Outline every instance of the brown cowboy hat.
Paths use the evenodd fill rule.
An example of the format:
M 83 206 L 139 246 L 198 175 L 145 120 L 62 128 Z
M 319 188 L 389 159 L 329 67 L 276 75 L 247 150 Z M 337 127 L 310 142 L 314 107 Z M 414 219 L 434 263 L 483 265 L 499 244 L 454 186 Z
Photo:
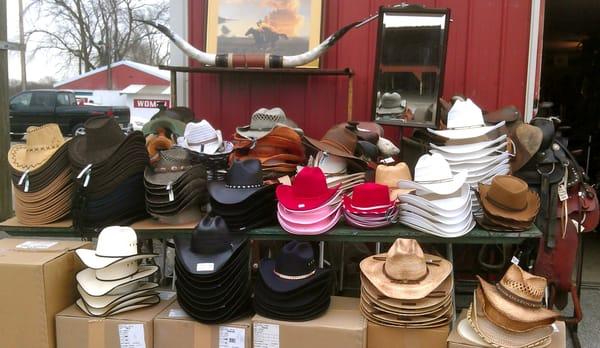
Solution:
M 513 144 L 514 157 L 511 162 L 511 169 L 513 173 L 522 168 L 539 150 L 543 139 L 543 133 L 541 129 L 535 126 L 518 121 L 509 125 L 509 131 L 508 129 L 509 137 Z
M 479 191 L 480 199 L 485 213 L 495 217 L 507 219 L 522 222 L 529 222 L 535 219 L 540 206 L 540 199 L 538 195 L 529 188 L 526 182 L 516 177 L 508 175 L 498 175 L 493 178 L 490 185 L 479 183 Z
M 357 135 L 345 127 L 334 126 L 327 131 L 320 141 L 309 137 L 304 137 L 310 145 L 315 148 L 326 153 L 354 160 L 363 161 L 363 160 L 355 156 L 355 152 L 358 141 Z
M 424 298 L 438 287 L 452 273 L 452 264 L 448 261 L 433 255 L 425 254 L 416 240 L 398 238 L 386 253 L 367 257 L 361 261 L 360 268 L 363 275 L 384 295 L 390 298 L 411 300 Z
M 11 167 L 18 172 L 33 171 L 40 168 L 52 158 L 53 154 L 57 152 L 65 142 L 59 127 L 57 124 L 52 123 L 37 127 L 28 127 L 27 134 L 26 144 L 15 144 L 9 149 L 8 156 L 8 161 Z

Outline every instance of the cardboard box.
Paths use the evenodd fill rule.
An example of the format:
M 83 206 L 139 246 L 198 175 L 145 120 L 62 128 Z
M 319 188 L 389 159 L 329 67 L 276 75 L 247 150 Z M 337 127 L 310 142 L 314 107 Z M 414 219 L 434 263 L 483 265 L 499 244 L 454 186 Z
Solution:
M 162 292 L 161 300 L 157 305 L 112 316 L 103 318 L 86 316 L 75 304 L 56 315 L 56 336 L 58 348 L 119 348 L 123 347 L 130 348 L 153 348 L 153 319 L 175 300 L 175 292 Z
M 324 315 L 316 319 L 304 322 L 293 322 L 273 320 L 257 315 L 252 318 L 253 328 L 253 348 L 314 348 L 318 347 L 337 348 L 366 348 L 367 334 L 367 325 L 359 310 L 359 300 L 355 298 L 337 297 L 332 297 L 330 307 Z
M 566 348 L 566 329 L 564 321 L 556 321 L 555 324 L 556 329 L 552 336 L 552 342 L 547 348 Z M 455 327 L 450 334 L 447 341 L 448 343 L 448 348 L 477 348 L 482 346 L 473 343 L 463 338 L 458 332 Z M 461 313 L 457 321 L 457 325 L 464 317 L 466 319 L 467 311 L 465 308 Z
M 75 301 L 77 297 L 75 274 L 84 267 L 72 251 L 78 248 L 91 246 L 89 242 L 60 240 L 32 240 L 7 238 L 0 241 L 0 347 L 26 347 L 30 348 L 45 347 L 55 347 L 55 331 L 54 316 Z
M 190 317 L 182 310 L 177 302 L 174 302 L 155 318 L 154 323 L 154 348 L 186 347 L 191 348 L 252 348 L 252 322 L 250 317 L 224 324 L 218 325 L 207 325 L 196 321 Z
M 446 341 L 451 327 L 448 325 L 435 328 L 413 329 L 388 327 L 369 322 L 367 330 L 367 348 L 402 348 L 406 347 L 417 348 L 445 348 L 447 344 Z

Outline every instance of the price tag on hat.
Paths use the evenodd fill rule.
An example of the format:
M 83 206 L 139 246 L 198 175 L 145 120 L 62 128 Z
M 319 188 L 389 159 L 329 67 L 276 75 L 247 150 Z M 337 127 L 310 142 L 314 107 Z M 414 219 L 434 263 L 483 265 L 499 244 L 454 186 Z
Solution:
M 518 266 L 520 262 L 519 258 L 518 258 L 515 256 L 513 256 L 511 260 L 511 264 L 512 263 Z

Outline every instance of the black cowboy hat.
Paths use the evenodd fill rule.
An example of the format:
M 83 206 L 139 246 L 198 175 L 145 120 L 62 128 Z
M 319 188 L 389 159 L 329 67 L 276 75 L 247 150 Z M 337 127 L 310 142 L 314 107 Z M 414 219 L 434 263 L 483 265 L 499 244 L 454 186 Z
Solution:
M 208 190 L 212 198 L 216 201 L 222 204 L 237 204 L 244 201 L 255 194 L 263 191 L 269 189 L 269 185 L 264 185 L 261 165 L 259 160 L 255 159 L 248 159 L 243 161 L 235 160 L 227 172 L 226 177 L 224 182 L 211 182 L 208 186 Z
M 175 236 L 175 251 L 188 273 L 198 275 L 207 275 L 214 274 L 220 271 L 227 262 L 235 253 L 235 251 L 244 246 L 247 240 L 245 236 L 232 233 L 224 221 L 220 216 L 212 217 L 207 216 L 200 221 L 190 236 Z

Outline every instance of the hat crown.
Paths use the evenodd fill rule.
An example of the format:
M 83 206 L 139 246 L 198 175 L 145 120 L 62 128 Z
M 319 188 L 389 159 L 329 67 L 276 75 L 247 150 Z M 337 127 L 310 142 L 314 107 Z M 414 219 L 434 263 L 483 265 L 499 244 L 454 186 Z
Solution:
M 276 107 L 271 109 L 261 108 L 254 112 L 252 116 L 251 115 L 250 129 L 259 130 L 271 129 L 276 125 L 280 123 L 285 125 L 287 120 L 285 113 L 280 107 Z
M 64 143 L 64 139 L 60 130 L 59 125 L 52 123 L 51 124 L 47 124 L 40 127 L 28 127 L 27 129 L 26 146 L 28 150 L 34 151 L 38 150 L 51 149 L 59 147 Z
M 543 137 L 543 133 L 541 129 L 535 126 L 525 123 L 521 123 L 515 130 L 515 141 L 518 142 L 529 155 L 533 155 L 539 150 L 542 143 Z M 519 155 L 518 150 L 516 155 Z
M 135 230 L 129 227 L 121 226 L 110 226 L 103 229 L 98 236 L 96 251 L 96 256 L 107 257 L 124 257 L 138 254 L 137 253 L 137 236 Z
M 333 127 L 328 130 L 323 137 L 321 141 L 341 151 L 353 156 L 355 152 L 358 140 L 358 139 L 355 133 L 345 127 Z
M 501 288 L 504 290 L 499 292 L 512 300 L 514 298 L 523 300 L 527 303 L 542 303 L 543 298 L 547 284 L 546 278 L 538 276 L 536 276 L 525 271 L 517 265 L 511 263 L 511 265 L 499 283 Z
M 315 272 L 317 265 L 312 247 L 309 243 L 305 242 L 292 241 L 286 244 L 285 244 L 277 258 L 275 264 L 275 270 L 276 274 L 291 277 L 300 277 L 310 275 Z
M 97 117 L 93 117 L 87 120 L 84 124 L 85 129 L 86 145 L 88 151 L 97 151 L 108 148 L 122 142 L 126 137 L 120 127 L 115 120 L 115 119 L 103 116 L 99 116 Z
M 414 181 L 424 183 L 435 183 L 439 182 L 450 181 L 454 178 L 451 170 L 449 164 L 443 156 L 437 153 L 432 154 L 426 154 L 420 157 L 415 167 L 415 174 Z
M 319 151 L 315 157 L 314 166 L 318 167 L 326 174 L 336 174 L 341 173 L 346 171 L 347 165 L 346 160 L 342 157 L 329 154 Z
M 447 120 L 447 129 L 453 129 L 468 128 L 481 127 L 485 126 L 482 110 L 470 99 L 465 100 L 456 100 L 448 113 Z
M 189 145 L 194 145 L 199 143 L 210 142 L 214 142 L 218 141 L 217 131 L 213 127 L 208 121 L 204 120 L 196 123 L 191 122 L 186 124 L 184 135 Z
M 225 181 L 227 185 L 232 188 L 249 188 L 258 187 L 263 185 L 262 167 L 260 161 L 256 159 L 248 159 L 244 160 L 234 160 L 226 174 Z
M 424 254 L 418 242 L 413 239 L 406 239 L 398 238 L 393 244 L 388 251 L 384 266 L 385 274 L 388 278 L 400 281 L 416 281 L 420 280 L 428 274 L 427 266 Z
M 357 207 L 366 208 L 386 205 L 390 205 L 389 193 L 389 189 L 387 186 L 375 183 L 364 183 L 354 187 L 352 195 L 352 205 Z
M 317 197 L 327 192 L 328 187 L 327 186 L 326 179 L 321 169 L 317 167 L 304 167 L 294 178 L 292 185 L 293 194 L 299 197 Z
M 190 245 L 190 248 L 192 252 L 200 254 L 207 253 L 215 253 L 227 250 L 232 246 L 233 237 L 223 218 L 220 216 L 211 217 L 206 215 L 198 224 L 192 233 Z
M 380 103 L 382 108 L 393 108 L 400 107 L 402 103 L 402 99 L 401 95 L 396 92 L 392 92 L 394 93 L 385 93 L 382 95 Z
M 175 147 L 170 149 L 161 151 L 159 153 L 159 159 L 154 166 L 156 172 L 175 172 L 184 171 L 188 169 L 192 164 L 192 157 L 189 151 L 183 148 Z
M 384 185 L 388 186 L 390 188 L 397 188 L 399 180 L 412 180 L 411 176 L 410 171 L 408 167 L 405 162 L 401 162 L 393 166 L 378 165 L 376 169 L 375 178 L 375 182 Z
M 523 180 L 513 176 L 507 175 L 500 175 L 493 178 L 490 188 L 486 197 L 491 203 L 501 208 L 509 208 L 512 210 L 523 210 L 527 208 L 528 185 Z

